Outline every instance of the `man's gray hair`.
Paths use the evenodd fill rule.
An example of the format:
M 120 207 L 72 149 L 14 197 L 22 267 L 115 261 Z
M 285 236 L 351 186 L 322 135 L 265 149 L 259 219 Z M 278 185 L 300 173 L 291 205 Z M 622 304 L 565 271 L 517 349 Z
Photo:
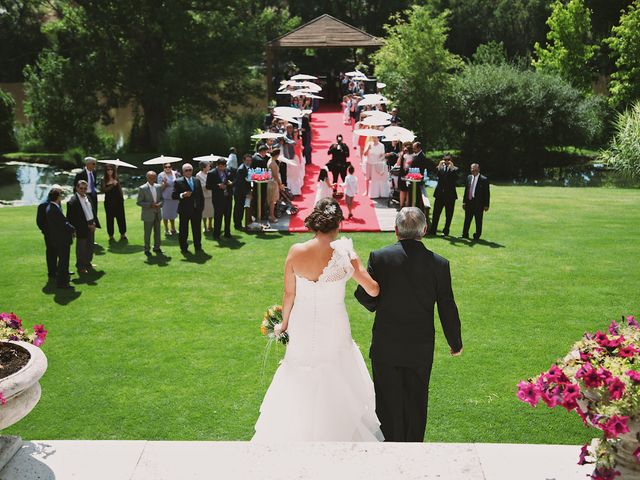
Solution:
M 416 207 L 404 207 L 396 214 L 396 226 L 398 238 L 402 240 L 409 239 L 420 240 L 425 232 L 426 222 L 426 218 L 422 210 Z
M 84 164 L 86 165 L 92 163 L 97 163 L 97 162 L 96 158 L 89 156 L 88 156 L 84 158 Z

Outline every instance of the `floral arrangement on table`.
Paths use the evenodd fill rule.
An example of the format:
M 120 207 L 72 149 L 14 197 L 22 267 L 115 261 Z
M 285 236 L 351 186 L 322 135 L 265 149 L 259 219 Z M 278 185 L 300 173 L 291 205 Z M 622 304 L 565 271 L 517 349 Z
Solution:
M 268 308 L 266 312 L 264 313 L 260 328 L 262 335 L 266 336 L 269 340 L 274 340 L 284 345 L 288 344 L 289 337 L 287 332 L 282 332 L 282 323 L 283 319 L 282 315 L 283 309 L 281 305 L 275 305 Z
M 46 331 L 43 324 L 33 326 L 33 333 L 27 333 L 22 326 L 22 320 L 12 312 L 10 313 L 2 312 L 0 315 L 0 341 L 22 341 L 27 342 L 39 347 L 44 343 L 47 335 L 47 329 Z
M 260 168 L 254 169 L 249 169 L 249 177 L 251 181 L 258 182 L 265 182 L 271 180 L 271 172 L 267 170 Z
M 596 463 L 592 480 L 611 480 L 622 474 L 617 468 L 640 473 L 640 328 L 637 320 L 632 316 L 628 316 L 619 323 L 612 321 L 606 332 L 586 333 L 563 359 L 535 379 L 519 382 L 517 394 L 518 398 L 534 407 L 542 400 L 549 408 L 560 406 L 570 412 L 575 411 L 581 418 L 585 425 L 602 431 L 602 438 L 593 444 L 582 447 L 578 464 Z
M 419 182 L 423 180 L 423 176 L 421 173 L 419 168 L 410 168 L 408 172 L 405 176 L 405 180 L 410 181 Z

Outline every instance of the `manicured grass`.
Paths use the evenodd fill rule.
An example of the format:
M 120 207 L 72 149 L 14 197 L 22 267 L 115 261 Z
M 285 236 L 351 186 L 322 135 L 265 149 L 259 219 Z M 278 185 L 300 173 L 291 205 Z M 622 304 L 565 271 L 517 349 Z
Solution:
M 43 397 L 34 412 L 6 432 L 30 439 L 184 439 L 245 440 L 251 438 L 260 403 L 283 350 L 272 351 L 263 377 L 262 368 L 265 342 L 257 330 L 264 307 L 280 301 L 282 264 L 289 245 L 310 235 L 237 235 L 233 242 L 218 243 L 208 238 L 203 245 L 211 258 L 203 262 L 184 261 L 174 239 L 162 245 L 171 259 L 165 264 L 147 264 L 141 250 L 142 226 L 135 203 L 127 201 L 130 245 L 109 247 L 103 230 L 97 237 L 106 250 L 94 260 L 105 274 L 91 282 L 76 284 L 77 298 L 43 289 L 46 279 L 42 239 L 35 226 L 35 207 L 0 208 L 2 266 L 0 309 L 16 311 L 28 325 L 44 322 L 50 333 L 44 347 L 50 366 L 42 381 Z M 460 358 L 450 357 L 439 326 L 431 388 L 427 441 L 461 442 L 580 443 L 595 435 L 584 427 L 576 415 L 540 407 L 535 410 L 515 399 L 517 381 L 539 373 L 562 355 L 585 330 L 596 330 L 623 314 L 638 313 L 640 250 L 640 190 L 492 187 L 492 209 L 486 216 L 484 242 L 473 244 L 457 239 L 427 239 L 427 245 L 451 261 L 454 289 L 462 319 L 465 350 Z M 347 300 L 354 338 L 367 356 L 372 317 L 349 296 Z M 394 241 L 393 234 L 352 234 L 359 254 L 366 259 L 369 251 Z M 451 233 L 460 234 L 463 215 L 458 203 Z

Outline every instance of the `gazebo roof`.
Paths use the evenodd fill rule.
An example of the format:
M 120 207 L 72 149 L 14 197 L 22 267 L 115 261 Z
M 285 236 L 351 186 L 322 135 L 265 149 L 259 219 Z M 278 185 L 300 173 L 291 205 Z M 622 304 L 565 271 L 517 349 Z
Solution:
M 383 44 L 382 40 L 344 22 L 328 14 L 324 14 L 295 29 L 288 33 L 268 42 L 266 47 L 275 48 L 346 48 L 369 47 L 379 47 Z

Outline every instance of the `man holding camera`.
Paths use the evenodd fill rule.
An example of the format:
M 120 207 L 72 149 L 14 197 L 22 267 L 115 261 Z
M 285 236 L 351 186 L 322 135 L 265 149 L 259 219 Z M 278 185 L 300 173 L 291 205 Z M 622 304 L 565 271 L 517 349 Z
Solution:
M 331 160 L 327 163 L 327 168 L 332 172 L 334 184 L 338 183 L 338 178 L 341 177 L 344 183 L 345 180 L 349 163 L 347 159 L 350 153 L 349 148 L 343 141 L 342 135 L 338 134 L 336 138 L 337 143 L 332 143 L 327 153 L 332 156 Z

